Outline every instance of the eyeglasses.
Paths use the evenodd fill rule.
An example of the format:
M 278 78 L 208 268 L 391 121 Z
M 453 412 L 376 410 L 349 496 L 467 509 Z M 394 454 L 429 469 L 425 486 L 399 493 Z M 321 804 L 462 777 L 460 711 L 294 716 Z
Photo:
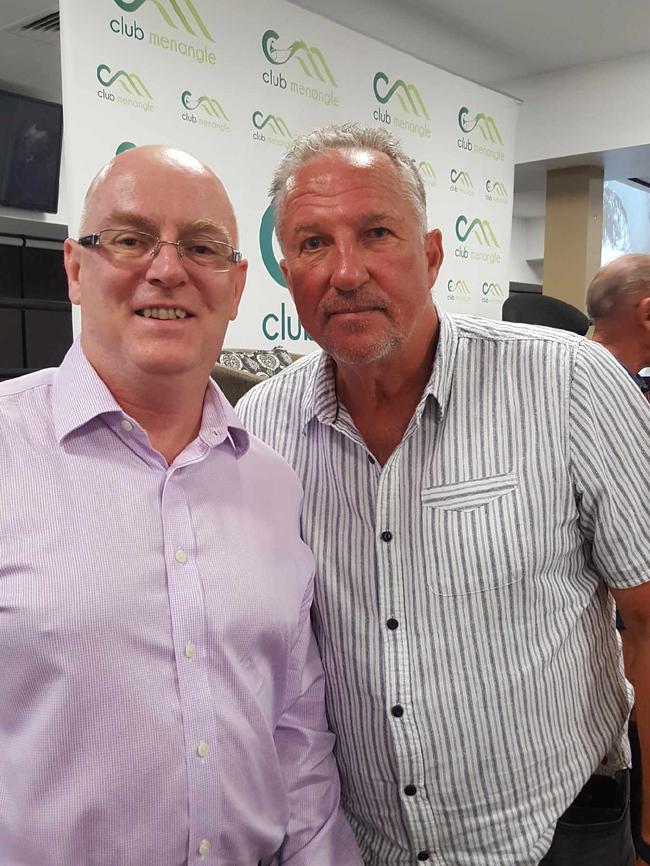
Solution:
M 157 255 L 162 245 L 167 244 L 175 246 L 180 259 L 187 259 L 196 264 L 209 267 L 218 272 L 228 271 L 231 264 L 242 262 L 242 253 L 225 242 L 201 235 L 194 235 L 174 241 L 167 241 L 149 233 L 128 229 L 105 229 L 95 233 L 81 237 L 77 241 L 83 247 L 102 247 L 117 259 L 139 264 Z

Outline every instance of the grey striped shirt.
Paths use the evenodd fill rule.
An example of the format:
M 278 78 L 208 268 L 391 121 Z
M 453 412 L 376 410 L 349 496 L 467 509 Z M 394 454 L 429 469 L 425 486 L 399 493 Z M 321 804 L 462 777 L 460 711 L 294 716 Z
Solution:
M 288 459 L 304 484 L 303 531 L 318 564 L 314 617 L 327 677 L 329 718 L 336 735 L 345 805 L 368 865 L 412 864 L 424 859 L 441 866 L 534 866 L 549 848 L 556 821 L 606 755 L 609 768 L 624 765 L 628 757 L 621 743 L 629 703 L 607 587 L 627 588 L 650 579 L 650 551 L 640 542 L 638 528 L 648 518 L 650 411 L 634 384 L 607 351 L 570 333 L 441 314 L 441 333 L 431 378 L 400 445 L 382 468 L 371 457 L 344 406 L 337 402 L 331 358 L 312 354 L 248 393 L 237 407 L 244 424 Z

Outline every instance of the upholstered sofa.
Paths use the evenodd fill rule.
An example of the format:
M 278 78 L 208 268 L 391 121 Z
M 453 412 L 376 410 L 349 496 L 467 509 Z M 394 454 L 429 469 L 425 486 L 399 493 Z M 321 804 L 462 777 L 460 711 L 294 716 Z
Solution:
M 233 406 L 251 388 L 260 382 L 282 371 L 301 355 L 293 354 L 279 346 L 269 350 L 261 349 L 223 349 L 212 371 L 212 377 L 217 383 L 229 401 Z

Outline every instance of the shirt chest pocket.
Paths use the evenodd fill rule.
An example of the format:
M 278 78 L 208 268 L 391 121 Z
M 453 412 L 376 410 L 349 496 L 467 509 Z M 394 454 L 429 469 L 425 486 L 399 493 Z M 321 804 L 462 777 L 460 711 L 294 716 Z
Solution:
M 509 473 L 460 481 L 423 489 L 421 494 L 424 543 L 431 552 L 425 557 L 428 583 L 435 594 L 443 596 L 458 596 L 489 591 L 518 582 L 524 575 L 525 522 L 518 496 L 518 479 L 516 473 Z

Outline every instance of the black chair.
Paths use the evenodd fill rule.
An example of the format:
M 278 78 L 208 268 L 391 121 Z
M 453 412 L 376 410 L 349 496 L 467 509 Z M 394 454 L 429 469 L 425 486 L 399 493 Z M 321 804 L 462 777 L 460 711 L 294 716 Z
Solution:
M 589 328 L 590 322 L 587 316 L 581 311 L 564 301 L 547 295 L 532 293 L 511 294 L 502 306 L 502 320 L 511 322 L 540 325 L 566 330 L 584 336 Z

